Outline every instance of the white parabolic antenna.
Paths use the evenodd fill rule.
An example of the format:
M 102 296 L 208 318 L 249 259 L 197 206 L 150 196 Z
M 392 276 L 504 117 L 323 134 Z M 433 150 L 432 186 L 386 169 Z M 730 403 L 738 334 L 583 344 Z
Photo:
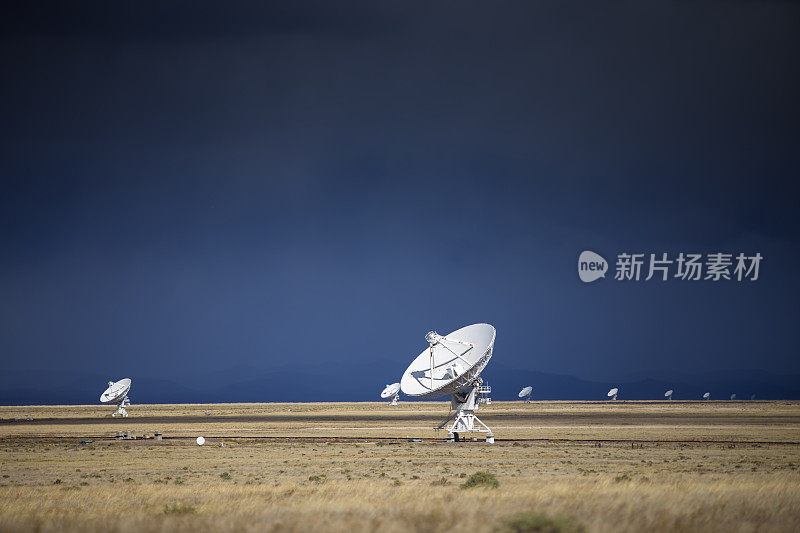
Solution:
M 381 398 L 385 399 L 392 398 L 391 405 L 396 405 L 399 398 L 400 383 L 393 383 L 385 387 L 381 393 Z
M 665 397 L 666 398 L 670 400 L 672 399 L 673 391 L 672 389 L 668 390 L 667 390 L 664 395 Z
M 734 394 L 731 394 L 730 399 L 731 400 L 735 400 L 737 396 L 736 396 L 735 392 Z
M 449 420 L 454 418 L 452 425 L 447 428 L 449 440 L 457 438 L 459 432 L 487 432 L 487 442 L 494 442 L 492 431 L 476 417 L 474 413 L 478 406 L 477 391 L 482 382 L 480 374 L 492 356 L 496 332 L 495 328 L 489 324 L 473 324 L 443 336 L 432 330 L 425 336 L 429 346 L 413 360 L 402 376 L 401 389 L 404 394 L 422 399 L 433 399 L 447 395 L 451 395 L 451 407 L 455 412 L 446 419 L 438 428 L 442 428 Z
M 115 382 L 108 382 L 108 388 L 100 395 L 100 401 L 103 403 L 117 403 L 117 410 L 111 415 L 114 416 L 119 415 L 123 417 L 128 417 L 127 412 L 125 408 L 130 405 L 130 401 L 127 396 L 128 393 L 131 387 L 131 378 L 125 378 Z
M 704 400 L 708 400 L 710 397 L 710 392 L 705 392 L 702 397 L 703 397 Z
M 610 389 L 607 394 L 607 396 L 613 400 L 617 400 L 618 390 L 619 389 L 615 387 L 615 388 Z
M 525 402 L 530 402 L 530 400 L 532 392 L 532 386 L 526 386 L 518 393 L 518 397 L 525 400 Z
M 204 445 L 205 441 L 205 438 L 201 436 L 199 437 L 197 437 L 196 441 L 197 445 L 201 446 Z

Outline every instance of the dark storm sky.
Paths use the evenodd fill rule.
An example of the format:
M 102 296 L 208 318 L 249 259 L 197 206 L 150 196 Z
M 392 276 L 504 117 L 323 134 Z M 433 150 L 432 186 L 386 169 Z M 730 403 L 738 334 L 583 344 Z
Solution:
M 674 2 L 520 2 L 490 3 L 327 2 L 275 4 L 82 3 L 80 7 L 31 3 L 0 21 L 0 125 L 0 354 L 5 372 L 88 371 L 110 375 L 191 376 L 228 371 L 231 382 L 282 367 L 311 368 L 334 360 L 347 373 L 363 361 L 387 359 L 387 384 L 425 345 L 423 334 L 487 320 L 499 329 L 494 360 L 513 368 L 562 373 L 593 379 L 748 368 L 800 373 L 799 251 L 800 105 L 800 5 L 789 2 Z M 588 248 L 613 261 L 619 252 L 760 252 L 764 257 L 758 282 L 615 282 L 612 277 L 587 285 L 577 279 L 576 256 Z

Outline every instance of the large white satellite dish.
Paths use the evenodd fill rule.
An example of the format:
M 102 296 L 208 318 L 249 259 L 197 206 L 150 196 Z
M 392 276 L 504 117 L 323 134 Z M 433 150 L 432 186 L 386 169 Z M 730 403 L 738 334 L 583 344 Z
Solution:
M 399 398 L 400 383 L 394 383 L 386 386 L 383 390 L 380 395 L 382 399 L 392 398 L 390 405 L 396 406 Z
M 667 400 L 672 400 L 673 392 L 672 388 L 671 390 L 667 390 L 664 395 Z
M 617 400 L 617 396 L 619 391 L 617 387 L 610 389 L 607 394 L 608 397 L 612 400 Z
M 709 400 L 710 396 L 710 392 L 705 392 L 702 397 L 704 401 L 705 400 Z
M 112 413 L 112 417 L 119 415 L 123 417 L 128 417 L 126 407 L 130 405 L 130 401 L 127 395 L 131 387 L 131 379 L 125 378 L 115 382 L 108 382 L 108 388 L 100 395 L 100 401 L 103 403 L 116 403 L 117 407 L 116 412 Z
M 487 432 L 486 442 L 495 442 L 491 430 L 473 414 L 478 407 L 477 394 L 482 382 L 480 374 L 492 356 L 496 332 L 495 328 L 489 324 L 473 324 L 443 336 L 434 331 L 429 332 L 426 336 L 429 347 L 413 360 L 402 376 L 401 389 L 404 394 L 423 399 L 433 399 L 447 395 L 451 395 L 451 410 L 455 410 L 438 428 L 442 428 L 452 418 L 454 423 L 447 428 L 449 440 L 457 440 L 459 432 Z
M 518 393 L 518 397 L 522 400 L 523 398 L 525 403 L 530 403 L 531 399 L 532 390 L 532 386 L 526 386 Z
M 732 395 L 731 393 L 730 399 L 731 401 L 736 400 L 737 395 L 734 392 Z

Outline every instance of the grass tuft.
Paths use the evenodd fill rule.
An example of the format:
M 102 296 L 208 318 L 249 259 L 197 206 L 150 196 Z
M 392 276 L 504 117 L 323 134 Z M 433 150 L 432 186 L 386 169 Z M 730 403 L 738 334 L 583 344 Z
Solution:
M 478 487 L 495 488 L 499 488 L 499 482 L 494 474 L 483 471 L 478 471 L 468 477 L 466 481 L 460 486 L 465 489 Z
M 509 533 L 584 533 L 585 527 L 573 517 L 569 516 L 559 515 L 552 517 L 543 512 L 521 512 L 506 518 L 501 521 L 502 526 L 500 530 Z

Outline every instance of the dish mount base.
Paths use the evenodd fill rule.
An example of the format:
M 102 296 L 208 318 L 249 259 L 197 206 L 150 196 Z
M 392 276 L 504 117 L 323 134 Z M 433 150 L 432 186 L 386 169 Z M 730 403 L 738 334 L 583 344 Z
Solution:
M 446 429 L 448 433 L 448 442 L 456 442 L 460 440 L 460 434 L 465 433 L 486 433 L 486 443 L 494 443 L 494 437 L 491 429 L 482 422 L 474 413 L 478 408 L 478 393 L 480 386 L 480 380 L 476 380 L 471 386 L 468 391 L 459 392 L 451 395 L 451 408 L 454 412 L 435 429 Z M 445 425 L 452 419 L 453 423 L 445 428 Z
M 130 405 L 130 400 L 126 397 L 118 404 L 117 408 L 111 416 L 114 417 L 118 416 L 123 417 L 128 417 L 128 414 L 125 408 Z

